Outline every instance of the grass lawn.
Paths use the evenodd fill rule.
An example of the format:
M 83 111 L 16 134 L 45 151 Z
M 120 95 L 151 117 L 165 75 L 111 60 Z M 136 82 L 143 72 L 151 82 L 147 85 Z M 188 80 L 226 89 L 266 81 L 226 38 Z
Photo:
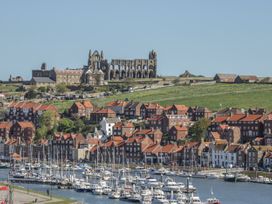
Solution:
M 11 84 L 0 84 L 0 92 L 5 93 L 15 92 L 15 91 L 17 87 L 17 85 Z
M 162 105 L 183 104 L 189 106 L 204 106 L 214 111 L 226 107 L 250 108 L 261 107 L 266 109 L 272 111 L 272 85 L 268 84 L 216 84 L 212 85 L 205 85 L 185 86 L 181 86 L 167 87 L 158 89 L 141 91 L 137 92 L 120 94 L 103 98 L 96 99 L 92 99 L 92 102 L 99 106 L 103 106 L 107 102 L 119 99 L 120 100 L 128 99 L 131 100 L 145 102 L 156 102 Z M 53 101 L 49 103 L 56 105 L 61 113 L 64 109 L 69 108 L 74 101 Z
M 153 90 L 149 90 L 131 93 L 121 94 L 116 95 L 104 98 L 98 99 L 93 100 L 94 103 L 101 105 L 105 104 L 106 102 L 118 99 L 126 99 L 144 102 L 157 102 L 162 105 L 183 104 L 190 106 L 195 106 L 195 105 L 208 107 L 212 110 L 217 110 L 223 107 L 232 107 L 247 108 L 262 107 L 272 111 L 272 85 L 267 84 L 216 84 L 214 85 L 181 86 L 167 87 Z

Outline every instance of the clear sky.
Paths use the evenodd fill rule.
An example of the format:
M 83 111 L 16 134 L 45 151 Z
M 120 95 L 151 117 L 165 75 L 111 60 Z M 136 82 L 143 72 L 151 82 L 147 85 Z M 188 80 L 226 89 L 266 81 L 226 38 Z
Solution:
M 261 76 L 272 76 L 272 0 L 253 1 L 249 0 L 197 0 L 184 1 L 180 0 L 86 0 L 10 0 L 6 1 L 2 0 L 0 6 L 0 79 L 5 80 L 11 75 L 22 75 L 25 79 L 30 79 L 32 69 L 39 68 L 42 62 L 46 62 L 50 68 L 54 66 L 58 68 L 73 68 L 80 67 L 87 63 L 87 57 L 89 49 L 104 50 L 104 56 L 109 59 L 116 58 L 146 58 L 150 49 L 155 49 L 158 54 L 158 73 L 165 75 L 177 75 L 187 69 L 194 74 L 200 74 L 211 76 L 218 72 L 253 74 Z

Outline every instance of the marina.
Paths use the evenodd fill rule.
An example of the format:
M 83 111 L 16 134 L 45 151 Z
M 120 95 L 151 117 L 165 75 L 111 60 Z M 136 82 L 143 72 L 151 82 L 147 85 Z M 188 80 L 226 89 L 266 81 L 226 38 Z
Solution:
M 199 204 L 236 203 L 260 203 L 255 199 L 269 199 L 269 191 L 271 191 L 271 180 L 260 177 L 259 180 L 252 180 L 253 183 L 249 183 L 248 180 L 236 180 L 236 182 L 230 182 L 225 176 L 214 173 L 201 173 L 193 175 L 188 173 L 172 171 L 163 168 L 159 169 L 146 169 L 142 167 L 138 167 L 134 169 L 125 168 L 113 170 L 107 170 L 111 168 L 92 168 L 87 165 L 80 165 L 75 168 L 70 167 L 62 168 L 38 168 L 28 169 L 30 165 L 21 166 L 17 165 L 16 168 L 20 168 L 15 171 L 6 168 L 0 169 L 1 173 L 1 180 L 5 180 L 9 179 L 10 182 L 28 189 L 44 192 L 50 191 L 54 195 L 61 196 L 84 203 L 113 203 L 134 202 L 150 204 L 153 203 L 178 203 Z M 265 194 L 261 197 L 255 198 L 253 193 L 258 193 Z M 261 182 L 264 184 L 258 184 L 261 179 L 267 182 Z M 239 174 L 228 174 L 231 175 L 241 175 Z

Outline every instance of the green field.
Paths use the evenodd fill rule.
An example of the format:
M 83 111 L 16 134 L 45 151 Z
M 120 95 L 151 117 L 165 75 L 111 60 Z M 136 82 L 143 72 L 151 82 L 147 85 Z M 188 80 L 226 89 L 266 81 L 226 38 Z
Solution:
M 222 107 L 232 107 L 247 108 L 262 107 L 272 111 L 272 85 L 254 84 L 216 84 L 212 85 L 184 86 L 178 86 L 162 88 L 154 90 L 150 90 L 131 93 L 123 94 L 112 96 L 105 98 L 93 100 L 96 104 L 104 104 L 109 101 L 119 99 L 126 99 L 144 102 L 157 102 L 162 105 L 183 104 L 190 106 L 195 106 L 195 105 L 208 107 L 212 110 L 217 110 Z
M 224 107 L 252 108 L 258 107 L 262 107 L 268 110 L 272 111 L 272 85 L 266 84 L 216 84 L 212 85 L 181 86 L 167 87 L 158 89 L 141 91 L 137 92 L 122 94 L 118 94 L 116 95 L 98 99 L 91 100 L 96 104 L 100 106 L 104 105 L 106 102 L 119 99 L 122 100 L 127 99 L 136 101 L 147 102 L 157 102 L 162 105 L 183 104 L 190 106 L 204 106 L 209 108 L 214 111 Z M 70 106 L 72 102 L 70 101 L 64 102 L 56 102 L 55 104 L 62 110 Z

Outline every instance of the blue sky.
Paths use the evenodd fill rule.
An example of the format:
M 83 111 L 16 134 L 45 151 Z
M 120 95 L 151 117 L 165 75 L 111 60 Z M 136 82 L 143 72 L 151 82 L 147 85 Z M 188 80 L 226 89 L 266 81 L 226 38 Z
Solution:
M 185 1 L 179 0 L 72 0 L 18 0 L 0 1 L 0 79 L 6 79 L 11 75 L 22 75 L 25 79 L 30 79 L 32 69 L 39 68 L 42 62 L 46 62 L 51 67 L 64 68 L 68 67 L 73 68 L 80 67 L 87 63 L 88 49 L 104 50 L 104 56 L 109 59 L 116 58 L 146 58 L 150 49 L 155 49 L 158 54 L 158 64 L 159 74 L 168 75 L 177 75 L 187 69 L 192 73 L 212 76 L 218 72 L 253 74 L 261 76 L 272 76 L 272 12 L 272 1 L 229 0 L 223 1 L 213 0 Z

